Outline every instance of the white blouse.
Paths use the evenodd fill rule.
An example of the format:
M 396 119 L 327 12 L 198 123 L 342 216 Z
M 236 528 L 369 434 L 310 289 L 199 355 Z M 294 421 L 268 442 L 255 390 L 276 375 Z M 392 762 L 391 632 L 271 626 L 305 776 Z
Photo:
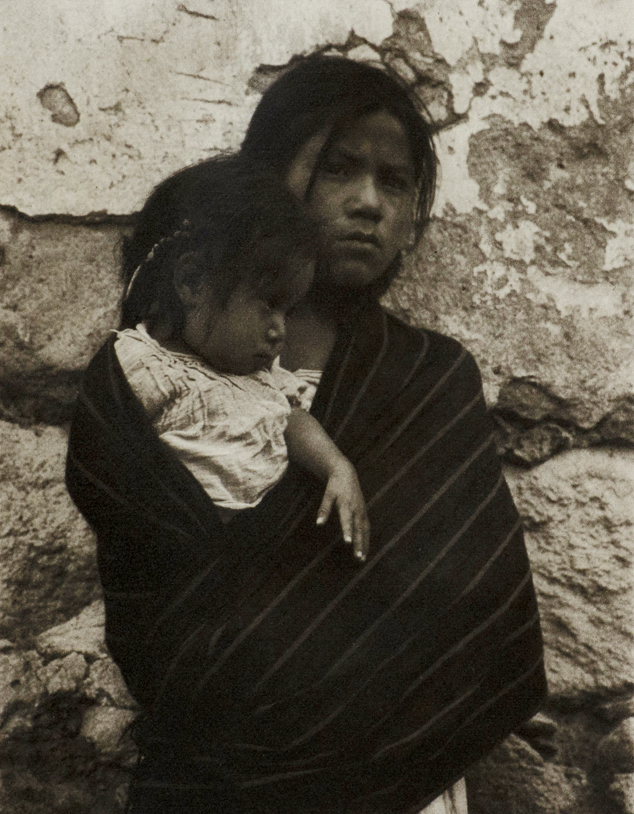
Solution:
M 248 375 L 234 375 L 217 372 L 198 356 L 167 350 L 149 335 L 141 323 L 136 328 L 118 332 L 115 349 L 124 373 L 135 395 L 139 398 L 160 438 L 174 450 L 179 458 L 198 480 L 215 504 L 223 509 L 238 510 L 255 506 L 282 477 L 289 463 L 284 435 L 291 406 L 309 410 L 321 376 L 321 371 L 298 371 L 294 374 L 280 367 L 277 358 L 270 370 L 261 370 Z

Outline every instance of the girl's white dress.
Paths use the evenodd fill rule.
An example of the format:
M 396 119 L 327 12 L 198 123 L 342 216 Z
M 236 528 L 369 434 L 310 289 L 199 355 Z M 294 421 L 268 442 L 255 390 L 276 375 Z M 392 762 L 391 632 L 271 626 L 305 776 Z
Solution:
M 167 350 L 149 335 L 141 323 L 136 328 L 120 331 L 114 347 L 128 382 L 145 409 L 160 438 L 174 450 L 180 459 L 198 480 L 215 504 L 224 509 L 239 510 L 255 506 L 282 477 L 289 463 L 284 435 L 291 407 L 309 409 L 321 375 L 319 371 L 298 371 L 295 375 L 281 368 L 277 359 L 270 370 L 261 370 L 248 375 L 220 374 L 198 356 Z

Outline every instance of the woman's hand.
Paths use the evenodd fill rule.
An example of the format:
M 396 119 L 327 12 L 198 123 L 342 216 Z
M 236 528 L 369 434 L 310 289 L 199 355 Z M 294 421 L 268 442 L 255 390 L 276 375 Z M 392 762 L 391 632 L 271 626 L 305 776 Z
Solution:
M 317 525 L 322 525 L 328 520 L 334 504 L 337 508 L 345 543 L 352 543 L 354 555 L 362 561 L 366 560 L 369 549 L 370 526 L 364 498 L 359 483 L 355 468 L 348 459 L 341 455 L 328 477 L 326 488 L 317 516 Z

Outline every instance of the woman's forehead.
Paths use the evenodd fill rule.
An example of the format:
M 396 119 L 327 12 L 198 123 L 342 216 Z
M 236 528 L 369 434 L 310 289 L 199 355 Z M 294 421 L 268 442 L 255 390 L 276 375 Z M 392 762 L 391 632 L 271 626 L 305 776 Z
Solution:
M 368 142 L 368 150 L 374 155 L 381 156 L 391 165 L 401 167 L 416 174 L 416 165 L 413 159 L 410 138 L 404 123 L 392 113 L 384 109 L 377 111 L 367 112 L 342 121 L 331 121 L 311 135 L 299 148 L 286 173 L 286 182 L 288 187 L 298 198 L 303 199 L 312 180 L 318 163 L 331 151 L 342 150 L 356 151 L 362 142 Z
M 396 116 L 384 110 L 365 114 L 351 122 L 333 139 L 331 150 L 353 157 L 368 157 L 404 171 L 414 171 L 414 165 L 409 138 L 403 123 Z

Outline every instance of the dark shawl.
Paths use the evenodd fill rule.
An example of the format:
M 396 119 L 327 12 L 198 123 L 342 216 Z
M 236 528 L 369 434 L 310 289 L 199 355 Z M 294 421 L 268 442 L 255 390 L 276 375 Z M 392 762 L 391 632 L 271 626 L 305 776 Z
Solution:
M 107 645 L 144 712 L 135 734 L 143 755 L 133 792 L 133 812 L 197 812 L 295 814 L 314 812 L 417 812 L 538 708 L 545 694 L 541 636 L 533 586 L 519 519 L 501 472 L 475 361 L 457 342 L 434 332 L 414 330 L 372 305 L 360 313 L 339 335 L 311 410 L 357 468 L 371 519 L 371 548 L 367 563 L 358 563 L 341 540 L 337 519 L 318 529 L 314 522 L 324 486 L 293 466 L 262 503 L 223 526 L 211 501 L 192 475 L 159 440 L 123 375 L 110 338 L 92 361 L 85 376 L 71 430 L 67 472 L 69 493 L 97 533 L 99 569 L 105 595 Z

